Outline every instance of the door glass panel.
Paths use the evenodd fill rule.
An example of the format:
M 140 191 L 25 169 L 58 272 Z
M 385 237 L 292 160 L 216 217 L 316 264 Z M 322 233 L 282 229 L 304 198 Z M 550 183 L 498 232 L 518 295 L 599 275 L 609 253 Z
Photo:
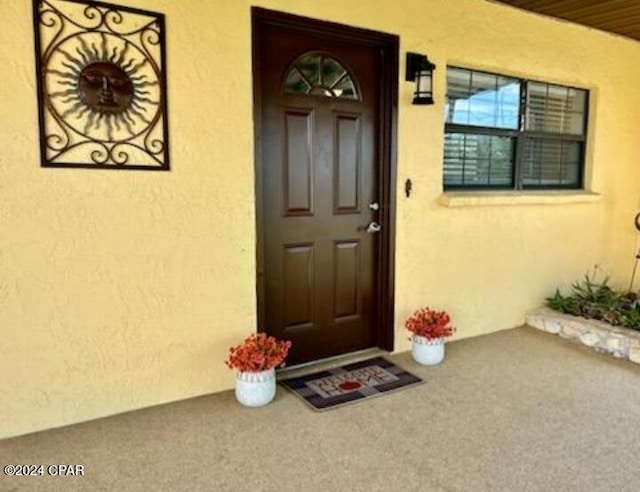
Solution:
M 344 75 L 348 75 L 346 69 L 342 65 L 332 58 L 326 56 L 322 65 L 322 77 L 323 83 L 329 86 L 335 85 Z
M 288 90 L 288 92 L 299 93 L 305 93 L 309 90 L 309 86 L 302 75 L 297 69 L 294 69 L 289 71 L 287 78 L 285 82 L 285 86 Z
M 333 92 L 336 97 L 346 98 L 351 99 L 358 99 L 357 95 L 356 90 L 352 81 L 349 77 L 345 77 L 334 87 Z
M 312 87 L 319 84 L 320 80 L 320 75 L 321 57 L 318 55 L 302 55 L 296 62 L 296 67 L 302 74 Z
M 321 87 L 313 87 L 308 93 L 312 95 L 333 97 L 333 93 L 329 90 L 325 88 Z
M 346 67 L 335 58 L 330 55 L 319 52 L 312 52 L 304 54 L 297 58 L 289 68 L 286 75 L 283 90 L 287 93 L 291 94 L 341 98 L 346 99 L 360 99 L 355 81 Z

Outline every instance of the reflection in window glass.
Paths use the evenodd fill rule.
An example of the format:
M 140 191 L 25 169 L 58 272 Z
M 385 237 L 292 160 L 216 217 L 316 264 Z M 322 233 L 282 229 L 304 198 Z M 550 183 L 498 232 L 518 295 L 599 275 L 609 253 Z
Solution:
M 577 142 L 565 142 L 561 140 L 557 140 L 539 138 L 525 140 L 523 163 L 523 182 L 527 185 L 541 186 L 559 184 L 577 186 L 579 177 L 580 149 Z
M 352 99 L 356 99 L 357 97 L 355 88 L 353 82 L 350 78 L 345 76 L 337 83 L 333 90 L 336 97 L 340 97 Z
M 288 72 L 287 78 L 285 82 L 285 87 L 287 87 L 288 91 L 296 93 L 306 93 L 311 88 L 302 75 L 297 69 L 293 69 Z
M 447 93 L 445 109 L 445 135 L 443 180 L 445 189 L 477 189 L 578 188 L 582 186 L 586 132 L 588 91 L 576 88 L 454 67 L 447 67 Z
M 303 56 L 298 59 L 295 65 L 298 70 L 309 84 L 311 87 L 318 85 L 320 79 L 321 59 L 320 55 L 306 55 L 308 56 Z
M 331 87 L 337 83 L 343 76 L 347 75 L 346 70 L 335 60 L 328 57 L 324 57 L 322 65 L 322 77 L 323 83 L 327 86 Z
M 519 124 L 519 113 L 520 83 L 517 79 L 496 75 L 462 69 L 448 68 L 447 76 L 446 123 L 512 129 L 517 129 Z
M 333 57 L 320 53 L 315 52 L 300 56 L 289 69 L 284 84 L 284 91 L 288 93 L 351 99 L 359 99 L 355 84 L 351 76 L 345 67 Z
M 482 187 L 493 186 L 511 186 L 513 179 L 513 139 L 508 137 L 455 133 L 447 133 L 445 139 L 444 173 L 445 185 L 456 186 Z
M 526 105 L 526 130 L 579 135 L 583 133 L 585 117 L 586 104 L 585 91 L 580 91 L 572 88 L 535 82 L 528 82 Z

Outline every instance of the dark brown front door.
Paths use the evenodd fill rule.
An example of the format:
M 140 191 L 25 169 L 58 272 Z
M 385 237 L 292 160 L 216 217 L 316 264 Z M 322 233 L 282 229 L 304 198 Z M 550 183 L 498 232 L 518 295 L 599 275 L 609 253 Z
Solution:
M 261 305 L 263 309 L 261 323 L 268 333 L 294 342 L 288 363 L 295 364 L 380 345 L 381 322 L 376 301 L 380 294 L 380 261 L 384 198 L 380 192 L 379 174 L 381 161 L 379 139 L 382 97 L 382 58 L 378 47 L 328 36 L 324 33 L 280 24 L 264 23 L 256 27 L 254 40 L 259 79 L 259 141 L 261 202 L 258 225 L 261 239 L 259 263 Z

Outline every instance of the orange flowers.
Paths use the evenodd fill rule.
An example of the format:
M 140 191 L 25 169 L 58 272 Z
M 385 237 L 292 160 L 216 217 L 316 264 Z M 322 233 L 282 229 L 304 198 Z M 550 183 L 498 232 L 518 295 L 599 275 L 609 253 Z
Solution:
M 235 347 L 229 348 L 229 356 L 225 363 L 229 368 L 236 369 L 243 372 L 259 372 L 278 367 L 282 367 L 285 365 L 284 361 L 291 346 L 291 342 L 279 340 L 264 333 L 251 334 L 243 343 Z
M 433 339 L 451 336 L 456 329 L 450 323 L 450 315 L 444 311 L 437 311 L 428 307 L 417 310 L 405 321 L 405 327 L 411 332 L 416 335 L 424 337 L 428 339 Z

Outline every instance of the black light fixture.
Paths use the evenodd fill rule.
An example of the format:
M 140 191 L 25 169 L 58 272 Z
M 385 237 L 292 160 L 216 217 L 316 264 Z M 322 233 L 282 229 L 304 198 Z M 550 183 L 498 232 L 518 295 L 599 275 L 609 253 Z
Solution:
M 406 81 L 415 81 L 416 87 L 412 104 L 417 105 L 430 105 L 434 103 L 433 96 L 433 88 L 432 84 L 433 76 L 433 71 L 437 66 L 430 62 L 426 55 L 408 52 L 406 56 Z

